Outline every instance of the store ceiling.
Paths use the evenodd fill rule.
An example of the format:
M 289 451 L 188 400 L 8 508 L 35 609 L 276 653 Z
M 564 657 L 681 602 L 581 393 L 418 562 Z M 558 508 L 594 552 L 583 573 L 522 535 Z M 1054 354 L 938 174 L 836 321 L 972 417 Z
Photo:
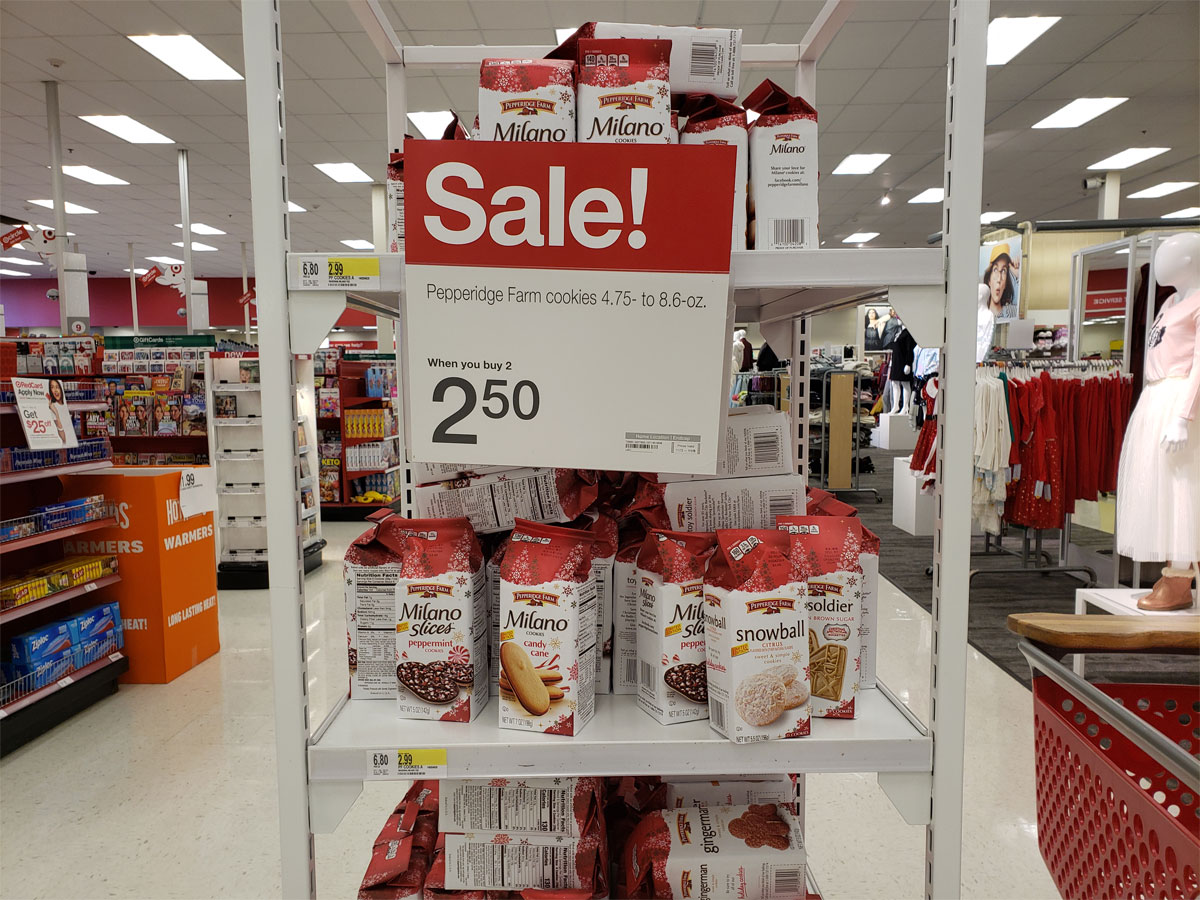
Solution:
M 151 255 L 180 256 L 177 148 L 190 149 L 192 218 L 228 233 L 199 239 L 219 252 L 193 254 L 199 277 L 240 275 L 239 241 L 251 241 L 244 82 L 189 82 L 126 39 L 127 34 L 188 32 L 241 72 L 240 6 L 232 0 L 3 0 L 0 17 L 0 214 L 52 225 L 52 213 L 27 201 L 51 196 L 42 80 L 59 80 L 65 162 L 95 167 L 132 183 L 101 188 L 67 177 L 67 200 L 98 210 L 98 215 L 68 215 L 68 225 L 93 271 L 121 276 L 133 241 L 138 267 Z M 1018 218 L 1094 218 L 1098 200 L 1080 186 L 1088 165 L 1133 145 L 1173 149 L 1124 173 L 1121 214 L 1150 217 L 1199 203 L 1196 189 L 1157 199 L 1126 200 L 1126 194 L 1163 181 L 1198 181 L 1200 168 L 1200 5 L 1193 0 L 996 0 L 991 15 L 1056 15 L 1064 18 L 1008 65 L 988 68 L 984 209 L 1015 210 Z M 820 166 L 826 174 L 849 152 L 891 153 L 873 175 L 822 177 L 820 229 L 831 247 L 856 230 L 881 232 L 871 246 L 922 246 L 939 223 L 939 205 L 910 205 L 907 198 L 942 183 L 947 3 L 942 0 L 861 0 L 819 64 Z M 282 4 L 291 198 L 310 211 L 292 216 L 294 250 L 342 249 L 339 240 L 371 237 L 369 185 L 334 183 L 311 164 L 350 160 L 381 180 L 386 159 L 383 64 L 347 5 L 337 0 L 285 0 Z M 406 44 L 551 44 L 554 30 L 591 19 L 742 26 L 746 43 L 798 42 L 822 4 L 817 0 L 416 0 L 382 0 L 399 37 Z M 412 110 L 456 109 L 467 122 L 475 116 L 476 78 L 472 72 L 411 76 L 408 93 Z M 1079 96 L 1129 96 L 1131 101 L 1077 129 L 1031 131 L 1032 124 Z M 76 118 L 88 114 L 126 114 L 176 140 L 174 145 L 131 145 Z M 742 96 L 765 76 L 790 87 L 792 73 L 751 69 L 743 74 Z

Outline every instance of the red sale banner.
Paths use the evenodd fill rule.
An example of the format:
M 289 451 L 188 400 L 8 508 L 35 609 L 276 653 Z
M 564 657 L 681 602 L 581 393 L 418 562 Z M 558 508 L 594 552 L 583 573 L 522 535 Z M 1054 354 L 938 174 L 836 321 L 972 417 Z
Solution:
M 26 227 L 22 225 L 15 228 L 0 236 L 0 246 L 7 250 L 24 241 L 29 239 L 31 235 Z
M 401 299 L 407 448 L 415 461 L 446 464 L 534 466 L 714 474 L 727 399 L 732 315 L 729 280 L 735 149 L 717 145 L 531 143 L 432 141 L 405 145 L 405 292 Z M 645 388 L 645 368 L 627 361 L 649 361 L 688 389 L 672 393 L 669 403 Z M 493 512 L 510 502 L 494 500 Z
M 736 155 L 733 146 L 471 142 L 413 142 L 405 146 L 405 209 L 406 261 L 458 266 L 467 257 L 476 265 L 514 267 L 671 272 L 728 272 L 730 246 L 710 224 L 732 214 L 733 193 L 713 189 L 719 184 L 732 184 Z
M 150 268 L 147 272 L 140 277 L 139 281 L 143 286 L 147 286 L 154 282 L 156 278 L 157 278 L 163 274 L 156 264 Z

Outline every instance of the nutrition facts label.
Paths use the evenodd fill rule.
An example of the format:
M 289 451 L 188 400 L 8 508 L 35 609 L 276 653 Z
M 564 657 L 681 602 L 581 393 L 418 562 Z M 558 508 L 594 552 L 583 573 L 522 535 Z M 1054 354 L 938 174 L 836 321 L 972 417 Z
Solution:
M 448 818 L 454 828 L 469 831 L 527 832 L 578 836 L 578 830 L 573 812 L 574 783 L 572 779 L 554 779 L 560 783 L 554 786 L 538 787 L 518 784 L 496 785 L 490 783 L 466 784 L 457 788 L 449 798 L 452 808 L 443 811 L 442 815 Z
M 579 845 L 571 838 L 530 835 L 487 834 L 478 836 L 446 834 L 445 840 L 446 874 L 445 887 L 452 890 L 476 889 L 575 888 L 581 886 L 574 859 Z

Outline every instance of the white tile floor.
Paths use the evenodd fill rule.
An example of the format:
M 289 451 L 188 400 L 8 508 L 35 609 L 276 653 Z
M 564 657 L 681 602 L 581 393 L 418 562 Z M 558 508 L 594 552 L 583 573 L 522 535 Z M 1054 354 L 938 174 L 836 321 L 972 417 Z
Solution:
M 221 653 L 166 686 L 129 686 L 0 762 L 0 894 L 5 898 L 266 898 L 280 895 L 267 592 L 221 592 Z M 1034 802 L 1031 699 L 1028 691 L 972 649 L 968 659 L 969 710 L 966 760 L 963 895 L 972 898 L 1057 898 L 1037 849 Z M 827 898 L 921 898 L 924 828 L 906 825 L 870 775 L 825 775 L 808 778 L 808 841 L 812 863 Z M 326 523 L 326 565 L 308 577 L 309 641 L 312 705 L 319 721 L 346 683 L 340 559 L 349 540 L 362 530 L 359 524 Z M 352 898 L 370 855 L 370 842 L 402 792 L 394 784 L 370 783 L 335 834 L 317 836 L 319 897 Z M 929 615 L 888 584 L 881 602 L 881 675 L 924 719 L 928 706 Z

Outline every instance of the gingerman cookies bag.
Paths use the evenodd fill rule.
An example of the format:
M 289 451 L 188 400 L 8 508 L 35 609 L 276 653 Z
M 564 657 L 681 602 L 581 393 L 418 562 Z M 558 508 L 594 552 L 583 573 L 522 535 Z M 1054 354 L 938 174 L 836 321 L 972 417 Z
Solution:
M 593 538 L 585 532 L 517 519 L 500 566 L 499 727 L 555 734 L 576 735 L 594 714 L 596 619 L 596 588 L 592 572 Z
M 862 543 L 862 524 L 857 518 L 782 516 L 777 519 L 779 528 L 786 530 L 791 541 L 790 553 L 795 573 L 807 583 L 806 598 L 813 714 L 818 717 L 854 718 L 861 666 L 861 636 L 864 578 L 860 558 Z
M 718 530 L 717 549 L 709 565 L 705 581 L 705 635 L 707 650 L 709 705 L 712 727 L 733 741 L 743 743 L 804 736 L 810 733 L 807 626 L 804 581 L 795 576 L 789 556 L 789 535 L 777 530 Z

